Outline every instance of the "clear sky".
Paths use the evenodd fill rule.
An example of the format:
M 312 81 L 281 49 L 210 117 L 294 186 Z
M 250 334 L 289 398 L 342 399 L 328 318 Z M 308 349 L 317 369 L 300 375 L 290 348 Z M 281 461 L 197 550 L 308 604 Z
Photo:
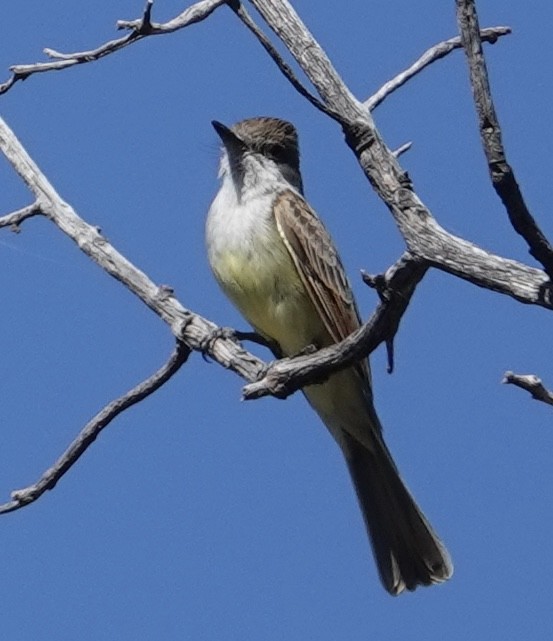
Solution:
M 286 401 L 240 402 L 241 379 L 196 355 L 162 390 L 116 420 L 58 487 L 32 506 L 0 518 L 2 637 L 11 641 L 183 640 L 419 640 L 550 639 L 553 561 L 553 412 L 520 390 L 499 384 L 505 370 L 538 374 L 553 388 L 550 314 L 432 271 L 417 291 L 396 339 L 396 373 L 387 376 L 382 348 L 372 358 L 377 405 L 390 446 L 409 486 L 452 553 L 456 572 L 449 583 L 392 598 L 380 586 L 352 488 L 338 449 L 299 393 Z M 404 249 L 388 211 L 376 198 L 336 126 L 295 93 L 243 26 L 224 6 L 206 21 L 170 36 L 149 39 L 96 63 L 31 78 L 0 98 L 0 112 L 65 199 L 154 281 L 173 286 L 181 303 L 222 325 L 246 327 L 218 289 L 207 266 L 203 240 L 204 217 L 217 186 L 218 141 L 209 121 L 233 122 L 249 116 L 272 115 L 292 120 L 299 129 L 306 194 L 334 235 L 366 319 L 377 299 L 360 281 L 359 270 L 382 272 Z M 0 280 L 3 304 L 0 319 L 0 500 L 37 479 L 95 412 L 160 367 L 174 345 L 168 328 L 138 300 L 93 264 L 56 228 L 43 219 L 27 220 L 19 235 L 0 230 Z M 376 122 L 390 147 L 414 141 L 402 161 L 422 199 L 446 228 L 500 254 L 533 264 L 490 186 L 478 136 L 463 53 L 458 51 L 429 68 L 375 111 Z M 485 49 L 507 150 L 530 207 L 550 238 L 553 234 L 547 188 L 551 174 L 552 2 L 506 3 L 482 0 L 478 3 L 482 26 L 509 24 L 514 34 Z M 453 0 L 332 3 L 299 1 L 294 4 L 357 97 L 365 98 L 436 42 L 456 35 Z M 0 30 L 0 78 L 8 78 L 8 65 L 41 60 L 44 46 L 68 52 L 93 47 L 115 36 L 114 21 L 139 16 L 142 1 L 3 0 Z M 33 199 L 6 162 L 0 161 L 0 215 L 29 204 Z M 157 0 L 153 19 L 168 20 L 185 6 L 176 0 Z

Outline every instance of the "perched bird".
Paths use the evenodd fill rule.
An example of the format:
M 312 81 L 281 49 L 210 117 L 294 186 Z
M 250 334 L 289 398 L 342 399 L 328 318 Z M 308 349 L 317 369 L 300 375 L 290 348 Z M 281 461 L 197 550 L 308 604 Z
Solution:
M 274 344 L 276 355 L 295 355 L 311 344 L 319 348 L 341 341 L 360 326 L 359 313 L 339 255 L 327 230 L 303 196 L 297 133 L 292 124 L 276 118 L 260 117 L 244 120 L 229 128 L 216 121 L 212 123 L 223 144 L 219 174 L 220 188 L 209 210 L 206 225 L 206 242 L 210 265 L 223 291 L 257 332 Z M 403 483 L 383 438 L 381 425 L 374 408 L 368 360 L 330 375 L 324 383 L 306 386 L 302 392 L 329 430 L 343 453 L 357 494 L 381 580 L 386 590 L 393 595 L 424 585 L 442 582 L 452 575 L 452 566 L 448 553 Z

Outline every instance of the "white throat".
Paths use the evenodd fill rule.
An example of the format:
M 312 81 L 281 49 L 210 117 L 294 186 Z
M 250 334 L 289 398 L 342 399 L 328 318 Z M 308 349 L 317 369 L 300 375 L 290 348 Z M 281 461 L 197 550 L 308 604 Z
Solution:
M 273 161 L 258 153 L 248 152 L 242 157 L 240 180 L 233 175 L 227 151 L 223 149 L 218 176 L 222 179 L 221 190 L 230 189 L 234 190 L 237 203 L 246 204 L 252 200 L 263 199 L 269 195 L 273 196 L 282 191 L 294 187 L 284 176 L 278 165 Z

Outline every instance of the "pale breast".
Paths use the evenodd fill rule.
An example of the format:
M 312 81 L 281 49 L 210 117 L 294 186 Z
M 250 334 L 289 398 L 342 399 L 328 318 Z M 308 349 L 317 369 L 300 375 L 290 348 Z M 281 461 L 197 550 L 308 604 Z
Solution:
M 274 222 L 271 205 L 275 197 L 257 198 L 254 203 L 238 203 L 227 194 L 219 192 L 209 211 L 206 230 L 209 260 L 216 278 L 227 295 L 248 321 L 261 333 L 279 344 L 285 354 L 295 354 L 309 344 L 327 342 L 327 332 L 307 293 Z

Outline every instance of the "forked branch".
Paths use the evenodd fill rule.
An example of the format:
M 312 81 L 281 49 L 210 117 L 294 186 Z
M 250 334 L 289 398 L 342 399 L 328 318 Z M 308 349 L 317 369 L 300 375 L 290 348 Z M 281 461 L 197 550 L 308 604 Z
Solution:
M 44 49 L 44 53 L 54 61 L 30 64 L 19 64 L 9 67 L 12 74 L 8 80 L 0 84 L 0 95 L 11 89 L 16 82 L 26 79 L 34 74 L 67 69 L 76 65 L 89 63 L 116 52 L 148 36 L 168 34 L 205 19 L 218 7 L 225 4 L 225 0 L 200 0 L 167 23 L 156 23 L 151 21 L 151 14 L 154 0 L 147 0 L 144 12 L 140 19 L 129 21 L 121 20 L 117 22 L 117 29 L 125 29 L 130 32 L 123 37 L 111 40 L 94 49 L 70 53 L 63 53 L 50 48 Z
M 250 0 L 258 12 L 291 53 L 316 89 L 325 105 L 339 115 L 346 141 L 356 156 L 366 176 L 379 196 L 388 207 L 406 243 L 408 251 L 439 269 L 455 275 L 481 287 L 512 296 L 518 300 L 553 309 L 553 300 L 549 276 L 542 271 L 490 253 L 470 242 L 455 236 L 442 228 L 416 193 L 407 173 L 403 170 L 394 154 L 385 144 L 377 130 L 371 115 L 363 104 L 355 98 L 336 71 L 328 57 L 287 0 Z
M 448 40 L 425 53 L 413 66 L 392 80 L 364 104 L 357 100 L 339 77 L 329 59 L 286 0 L 251 0 L 263 18 L 287 47 L 318 92 L 320 99 L 309 92 L 237 0 L 228 0 L 230 6 L 256 37 L 298 92 L 341 125 L 345 138 L 375 190 L 388 206 L 409 250 L 385 275 L 367 280 L 381 293 L 381 302 L 367 323 L 341 343 L 317 352 L 266 364 L 242 348 L 237 340 L 214 324 L 182 306 L 170 288 L 156 285 L 113 247 L 96 228 L 86 223 L 65 203 L 0 118 L 0 147 L 33 194 L 36 202 L 0 218 L 0 226 L 16 227 L 28 218 L 40 214 L 51 220 L 110 275 L 121 282 L 167 323 L 177 340 L 177 348 L 167 363 L 149 379 L 110 404 L 89 422 L 61 458 L 32 486 L 12 493 L 12 501 L 0 506 L 0 513 L 12 511 L 33 502 L 58 481 L 116 415 L 153 392 L 180 368 L 192 350 L 201 351 L 250 382 L 244 389 L 244 398 L 256 398 L 269 394 L 282 397 L 366 356 L 384 341 L 390 346 L 417 284 L 431 265 L 478 285 L 528 303 L 553 309 L 550 276 L 553 272 L 553 252 L 529 213 L 505 158 L 482 58 L 477 56 L 481 38 L 492 41 L 510 31 L 506 27 L 480 31 L 475 16 L 462 28 L 464 46 L 474 54 L 470 69 L 483 87 L 475 101 L 479 104 L 481 128 L 492 177 L 516 230 L 527 240 L 533 254 L 544 266 L 547 273 L 492 254 L 443 230 L 416 194 L 410 180 L 396 159 L 405 148 L 392 152 L 382 140 L 369 111 L 427 65 L 460 46 L 461 39 Z M 54 62 L 12 67 L 13 77 L 0 87 L 0 94 L 6 91 L 17 81 L 35 73 L 64 68 L 97 60 L 147 36 L 171 32 L 207 18 L 224 0 L 201 0 L 165 25 L 151 22 L 152 0 L 148 2 L 141 20 L 119 22 L 118 27 L 131 30 L 128 35 L 92 50 L 66 54 L 47 49 Z M 474 8 L 472 1 L 456 0 L 463 11 Z M 514 374 L 511 383 L 522 385 Z
M 390 95 L 431 64 L 444 57 L 456 49 L 461 49 L 463 45 L 459 36 L 444 41 L 437 44 L 427 50 L 408 68 L 387 82 L 376 92 L 371 97 L 364 101 L 364 105 L 370 112 L 378 106 Z M 510 34 L 512 30 L 510 27 L 502 26 L 482 29 L 480 33 L 481 41 L 495 44 L 499 37 Z

